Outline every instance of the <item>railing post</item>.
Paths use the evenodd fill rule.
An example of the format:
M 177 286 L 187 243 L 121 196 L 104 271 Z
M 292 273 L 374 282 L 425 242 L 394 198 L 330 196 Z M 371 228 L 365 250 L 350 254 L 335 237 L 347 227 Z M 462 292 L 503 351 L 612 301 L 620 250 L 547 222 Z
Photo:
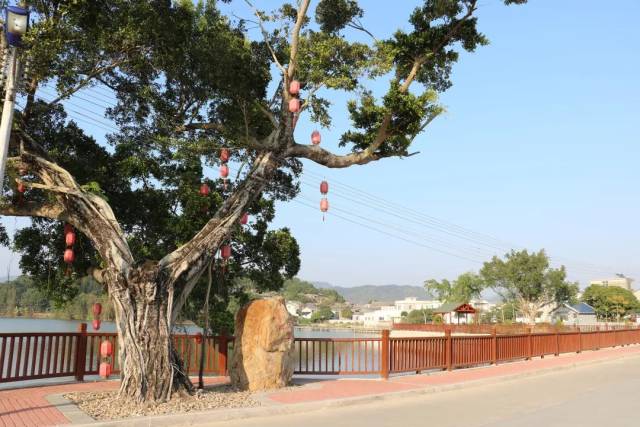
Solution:
M 578 338 L 579 344 L 577 353 L 581 353 L 582 351 L 582 333 L 580 328 L 579 326 L 577 327 L 578 333 Z
M 595 350 L 599 350 L 601 347 L 601 336 L 600 327 L 598 326 L 596 326 L 596 346 Z
M 525 360 L 531 360 L 532 358 L 532 329 L 531 327 L 527 327 L 527 359 Z
M 445 330 L 446 346 L 445 356 L 446 360 L 446 367 L 447 371 L 451 371 L 452 369 L 452 348 L 453 350 L 452 343 L 451 330 L 452 329 L 448 328 Z
M 390 332 L 388 329 L 383 329 L 381 336 L 381 343 L 380 366 L 380 377 L 386 380 L 389 378 L 390 365 L 389 367 L 390 362 L 389 358 Z
M 218 374 L 221 376 L 226 376 L 228 372 L 227 366 L 228 346 L 228 338 L 225 333 L 222 333 L 219 338 L 218 361 Z
M 76 345 L 75 360 L 75 377 L 76 381 L 83 381 L 84 379 L 86 364 L 87 335 L 87 323 L 80 323 L 78 327 L 78 332 Z
M 495 326 L 493 326 L 492 329 L 492 364 L 497 365 L 497 330 Z
M 555 328 L 556 346 L 556 351 L 554 355 L 557 356 L 559 356 L 560 350 L 560 343 L 559 339 L 560 335 L 559 332 L 559 328 L 557 325 Z

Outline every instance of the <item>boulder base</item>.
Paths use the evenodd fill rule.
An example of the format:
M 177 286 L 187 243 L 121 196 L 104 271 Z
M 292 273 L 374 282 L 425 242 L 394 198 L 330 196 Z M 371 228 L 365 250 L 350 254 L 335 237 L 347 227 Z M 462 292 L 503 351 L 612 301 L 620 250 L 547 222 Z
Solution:
M 252 301 L 246 305 L 237 313 L 235 321 L 235 340 L 230 369 L 230 376 L 233 385 L 239 389 L 252 391 L 279 388 L 287 386 L 292 378 L 294 367 L 293 319 L 286 309 L 283 297 L 276 297 Z

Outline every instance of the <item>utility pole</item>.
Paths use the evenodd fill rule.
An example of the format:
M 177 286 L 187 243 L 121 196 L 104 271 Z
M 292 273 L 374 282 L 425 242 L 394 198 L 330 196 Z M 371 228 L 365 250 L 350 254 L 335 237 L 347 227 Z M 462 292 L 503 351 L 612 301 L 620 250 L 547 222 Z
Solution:
M 7 45 L 6 67 L 5 96 L 0 124 L 0 184 L 4 179 L 5 168 L 8 155 L 9 143 L 11 134 L 17 85 L 19 77 L 19 61 L 16 47 Z
M 26 33 L 29 21 L 29 11 L 25 8 L 14 6 L 7 6 L 5 10 L 4 33 L 5 36 L 6 58 L 4 66 L 6 70 L 5 97 L 0 125 L 0 188 L 3 183 L 13 119 L 15 99 L 21 74 L 18 51 L 22 44 L 21 41 L 22 36 Z

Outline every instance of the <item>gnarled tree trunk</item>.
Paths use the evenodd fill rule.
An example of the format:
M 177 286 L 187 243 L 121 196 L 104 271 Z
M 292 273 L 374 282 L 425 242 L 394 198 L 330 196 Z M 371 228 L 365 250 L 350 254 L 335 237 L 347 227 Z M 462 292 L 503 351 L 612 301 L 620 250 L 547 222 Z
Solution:
M 157 263 L 148 262 L 131 270 L 126 283 L 109 283 L 109 291 L 114 304 L 120 351 L 121 379 L 120 396 L 140 402 L 169 400 L 172 393 L 178 391 L 192 391 L 193 387 L 179 357 L 174 350 L 171 337 L 172 323 L 171 315 L 172 295 L 172 288 L 158 272 Z

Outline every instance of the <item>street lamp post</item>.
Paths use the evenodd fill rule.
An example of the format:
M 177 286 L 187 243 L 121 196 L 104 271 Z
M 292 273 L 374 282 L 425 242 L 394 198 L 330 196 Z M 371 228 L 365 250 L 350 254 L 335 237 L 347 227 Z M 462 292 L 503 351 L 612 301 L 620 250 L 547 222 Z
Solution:
M 29 13 L 27 9 L 15 6 L 8 6 L 6 9 L 4 27 L 7 53 L 6 58 L 6 66 L 5 97 L 0 125 L 0 188 L 3 182 L 11 132 L 14 109 L 15 99 L 20 76 L 20 66 L 17 51 L 21 47 L 22 36 L 27 32 Z

